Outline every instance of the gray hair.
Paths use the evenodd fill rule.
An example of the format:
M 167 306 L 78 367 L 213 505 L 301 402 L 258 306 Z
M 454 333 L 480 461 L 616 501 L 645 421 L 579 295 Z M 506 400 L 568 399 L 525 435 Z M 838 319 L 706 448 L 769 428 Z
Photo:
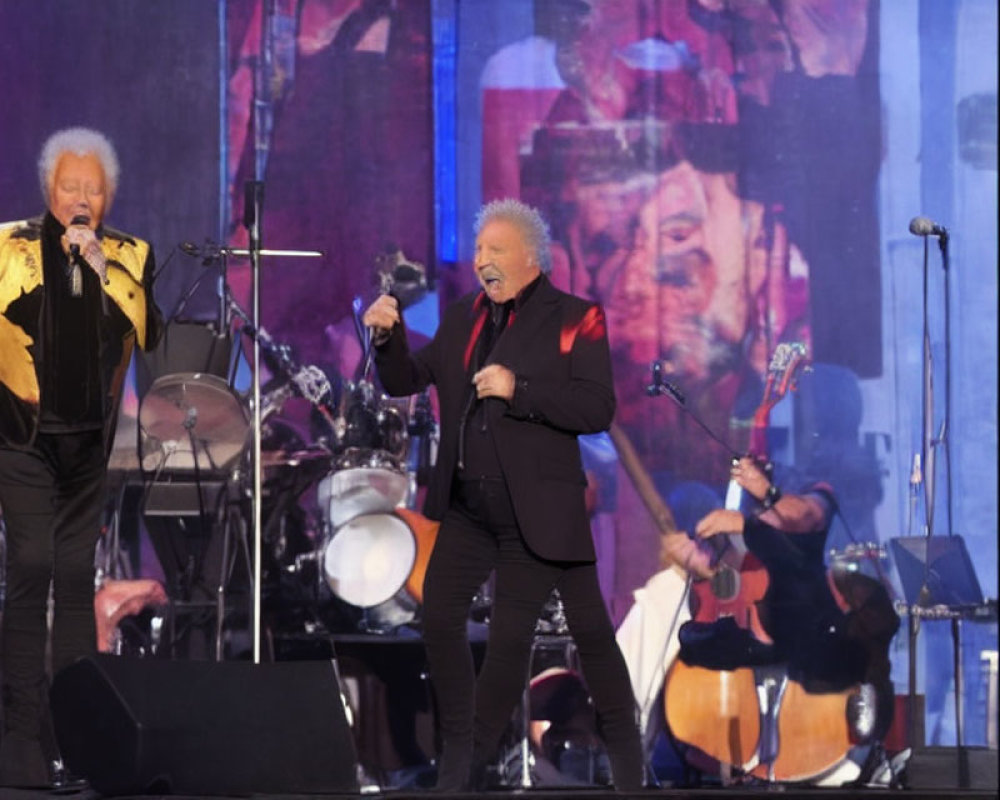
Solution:
M 506 198 L 489 202 L 480 209 L 475 220 L 474 231 L 477 236 L 487 223 L 497 220 L 507 221 L 517 227 L 524 237 L 529 248 L 534 252 L 535 260 L 542 272 L 547 274 L 551 271 L 552 265 L 550 246 L 551 242 L 549 226 L 536 209 L 514 198 Z
M 118 185 L 120 166 L 115 149 L 107 137 L 95 130 L 82 127 L 75 127 L 57 131 L 48 138 L 42 148 L 38 163 L 39 176 L 43 197 L 47 202 L 53 176 L 61 156 L 69 151 L 77 156 L 94 155 L 100 162 L 106 179 L 109 198 L 114 195 Z

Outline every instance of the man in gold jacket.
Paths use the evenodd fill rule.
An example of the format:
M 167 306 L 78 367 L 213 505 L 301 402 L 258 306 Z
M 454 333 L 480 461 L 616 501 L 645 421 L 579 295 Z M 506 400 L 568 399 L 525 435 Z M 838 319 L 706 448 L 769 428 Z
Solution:
M 43 786 L 51 783 L 54 747 L 46 704 L 47 609 L 51 585 L 53 604 L 51 663 L 53 674 L 96 647 L 94 610 L 94 555 L 105 503 L 107 466 L 125 375 L 135 344 L 148 350 L 157 343 L 164 323 L 152 295 L 154 260 L 150 244 L 102 225 L 118 184 L 119 166 L 113 146 L 101 133 L 83 128 L 70 128 L 53 134 L 44 146 L 37 166 L 47 210 L 41 217 L 0 226 L 0 506 L 6 531 L 6 594 L 3 610 L 0 669 L 3 727 L 0 739 L 0 786 Z

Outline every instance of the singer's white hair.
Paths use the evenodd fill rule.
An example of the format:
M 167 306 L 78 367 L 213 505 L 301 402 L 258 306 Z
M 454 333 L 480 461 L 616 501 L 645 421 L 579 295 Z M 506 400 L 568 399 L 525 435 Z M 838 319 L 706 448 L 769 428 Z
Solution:
M 43 197 L 47 203 L 55 171 L 61 156 L 68 152 L 79 156 L 94 155 L 101 164 L 107 184 L 109 197 L 113 196 L 117 188 L 120 172 L 120 167 L 116 151 L 107 137 L 95 130 L 82 127 L 72 127 L 55 132 L 46 141 L 42 148 L 38 163 L 39 176 Z
M 492 201 L 483 206 L 477 214 L 474 227 L 475 234 L 478 235 L 487 223 L 497 220 L 503 220 L 515 225 L 523 235 L 528 246 L 533 250 L 536 263 L 543 273 L 549 273 L 552 267 L 551 250 L 551 240 L 549 226 L 537 210 L 517 199 L 507 198 Z

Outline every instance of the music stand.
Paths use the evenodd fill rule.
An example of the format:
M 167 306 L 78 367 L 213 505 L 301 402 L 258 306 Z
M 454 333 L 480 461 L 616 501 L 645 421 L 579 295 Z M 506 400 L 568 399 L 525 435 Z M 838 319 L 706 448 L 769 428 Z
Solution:
M 962 536 L 950 536 L 914 537 L 900 537 L 890 540 L 890 548 L 898 573 L 906 605 L 923 607 L 944 605 L 950 608 L 979 606 L 985 602 L 979 581 Z
M 937 536 L 898 537 L 890 540 L 890 548 L 906 603 L 909 622 L 909 681 L 908 704 L 910 745 L 915 748 L 916 642 L 919 619 L 948 619 L 951 623 L 955 693 L 956 750 L 959 788 L 969 788 L 969 766 L 963 743 L 962 671 L 960 621 L 984 605 L 984 595 L 963 538 L 957 535 Z

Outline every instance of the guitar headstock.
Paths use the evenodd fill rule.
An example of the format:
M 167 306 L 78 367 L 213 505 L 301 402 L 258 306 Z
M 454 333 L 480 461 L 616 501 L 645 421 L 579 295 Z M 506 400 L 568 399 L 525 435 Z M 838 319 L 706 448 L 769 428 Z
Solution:
M 768 368 L 767 382 L 771 389 L 768 399 L 776 401 L 782 397 L 789 391 L 795 391 L 799 371 L 808 368 L 808 358 L 806 346 L 800 342 L 782 342 L 777 345 L 771 358 Z

